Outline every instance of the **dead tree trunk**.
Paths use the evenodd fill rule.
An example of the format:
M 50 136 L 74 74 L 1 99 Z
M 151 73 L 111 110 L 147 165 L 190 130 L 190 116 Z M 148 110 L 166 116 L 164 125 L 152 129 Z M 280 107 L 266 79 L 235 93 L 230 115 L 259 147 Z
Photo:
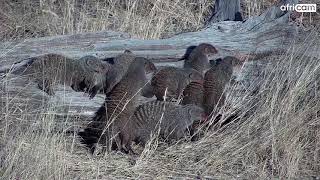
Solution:
M 243 21 L 242 15 L 241 13 L 240 0 L 216 0 L 215 3 L 214 7 L 212 10 L 212 14 L 210 18 L 208 19 L 207 24 L 207 25 L 213 23 L 223 21 Z

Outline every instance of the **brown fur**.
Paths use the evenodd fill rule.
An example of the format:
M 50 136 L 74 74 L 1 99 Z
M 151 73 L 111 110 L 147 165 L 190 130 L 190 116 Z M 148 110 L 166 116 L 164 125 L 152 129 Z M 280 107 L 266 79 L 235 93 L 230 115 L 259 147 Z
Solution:
M 106 93 L 110 92 L 113 87 L 119 82 L 126 73 L 130 65 L 135 58 L 136 56 L 129 50 L 125 50 L 123 54 L 121 54 L 114 58 L 114 63 L 111 68 L 111 69 L 107 75 L 107 87 L 105 91 L 105 93 Z M 148 73 L 156 71 L 156 68 L 153 63 L 150 63 L 148 67 L 146 69 L 146 73 Z
M 136 108 L 134 114 L 125 127 L 125 137 L 126 141 L 122 143 L 125 143 L 128 148 L 133 140 L 140 143 L 144 146 L 149 139 L 151 134 L 155 135 L 160 127 L 160 137 L 169 142 L 173 140 L 178 140 L 182 138 L 187 135 L 186 131 L 191 127 L 193 123 L 197 121 L 201 121 L 204 113 L 203 109 L 195 105 L 178 105 L 172 102 L 156 101 L 152 101 L 143 104 Z
M 167 89 L 167 97 L 170 99 L 174 98 L 177 99 L 182 95 L 183 90 L 190 82 L 195 81 L 203 81 L 203 78 L 201 74 L 195 70 L 191 69 L 185 69 L 173 67 L 166 67 L 157 72 L 152 78 L 151 82 L 151 86 L 153 94 L 157 97 L 158 100 L 164 100 L 163 96 L 164 97 L 166 89 Z
M 111 68 L 107 75 L 107 88 L 105 92 L 106 93 L 110 92 L 115 85 L 119 82 L 126 73 L 130 65 L 135 58 L 136 57 L 131 51 L 125 50 L 124 53 L 121 54 L 113 58 L 114 63 Z
M 93 123 L 86 128 L 85 131 L 79 134 L 83 139 L 86 144 L 93 150 L 94 143 L 101 142 L 109 148 L 110 150 L 112 142 L 116 142 L 117 149 L 126 151 L 127 152 L 131 150 L 131 147 L 127 147 L 123 146 L 123 136 L 126 132 L 123 131 L 123 128 L 133 113 L 135 109 L 138 105 L 138 97 L 141 92 L 141 88 L 144 86 L 147 81 L 146 76 L 146 69 L 148 69 L 154 65 L 148 60 L 144 58 L 138 57 L 131 63 L 126 74 L 122 78 L 107 95 L 104 105 L 97 112 Z M 107 112 L 104 111 L 106 106 Z
M 42 56 L 31 58 L 33 62 L 23 73 L 23 75 L 28 75 L 29 79 L 35 80 L 39 87 L 41 89 L 50 95 L 54 95 L 53 87 L 58 84 L 64 84 L 72 87 L 76 91 L 87 91 L 90 95 L 91 98 L 95 96 L 98 91 L 103 88 L 104 84 L 106 80 L 106 74 L 109 70 L 109 66 L 93 56 L 86 56 L 81 58 L 77 60 L 65 57 L 61 55 L 55 54 L 48 54 Z
M 229 82 L 231 78 L 233 71 L 233 67 L 236 61 L 238 63 L 238 59 L 229 56 L 217 62 L 216 63 L 216 64 L 212 66 L 212 68 L 205 73 L 204 82 L 204 108 L 205 110 L 207 115 L 210 115 L 215 107 L 220 107 L 223 105 L 225 98 L 224 91 L 225 87 Z
M 203 103 L 203 99 L 204 93 L 203 83 L 199 82 L 190 82 L 186 87 L 183 92 L 183 98 L 181 102 L 181 104 L 185 105 L 188 104 L 194 104 L 200 107 L 202 107 Z
M 192 68 L 202 73 L 203 73 L 208 69 L 210 68 L 209 57 L 210 56 L 217 54 L 218 52 L 215 47 L 210 44 L 205 43 L 201 43 L 191 51 L 190 55 L 187 58 L 184 63 L 184 68 Z

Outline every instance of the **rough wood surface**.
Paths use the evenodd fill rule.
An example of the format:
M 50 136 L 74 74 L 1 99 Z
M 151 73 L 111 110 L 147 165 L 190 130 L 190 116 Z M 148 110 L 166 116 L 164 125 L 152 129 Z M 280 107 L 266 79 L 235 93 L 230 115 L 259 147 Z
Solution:
M 212 14 L 210 18 L 208 19 L 207 24 L 212 23 L 224 21 L 243 21 L 242 15 L 241 13 L 240 0 L 215 0 L 214 8 L 212 10 Z
M 273 6 L 260 16 L 251 18 L 243 22 L 226 21 L 212 24 L 208 27 L 199 31 L 180 34 L 167 39 L 149 40 L 144 40 L 133 38 L 124 33 L 111 32 L 88 33 L 73 35 L 46 37 L 34 39 L 27 39 L 21 42 L 8 42 L 0 43 L 0 66 L 10 67 L 13 64 L 19 62 L 28 57 L 35 56 L 47 53 L 56 53 L 63 54 L 70 57 L 81 57 L 85 55 L 94 55 L 102 58 L 115 56 L 120 53 L 125 49 L 130 49 L 136 54 L 150 58 L 156 61 L 176 61 L 182 57 L 187 47 L 204 42 L 210 43 L 218 47 L 220 51 L 220 56 L 231 55 L 236 52 L 240 52 L 246 54 L 262 53 L 267 51 L 282 50 L 286 50 L 291 41 L 300 32 L 294 24 L 289 24 L 289 13 L 285 13 L 280 10 L 279 6 Z

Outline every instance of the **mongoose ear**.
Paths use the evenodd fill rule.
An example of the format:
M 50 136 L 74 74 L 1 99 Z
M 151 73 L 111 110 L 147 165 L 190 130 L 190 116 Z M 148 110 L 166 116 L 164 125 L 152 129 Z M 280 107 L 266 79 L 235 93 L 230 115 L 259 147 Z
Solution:
M 241 65 L 244 63 L 237 58 L 232 56 L 226 56 L 223 60 L 227 63 L 234 67 L 235 66 Z

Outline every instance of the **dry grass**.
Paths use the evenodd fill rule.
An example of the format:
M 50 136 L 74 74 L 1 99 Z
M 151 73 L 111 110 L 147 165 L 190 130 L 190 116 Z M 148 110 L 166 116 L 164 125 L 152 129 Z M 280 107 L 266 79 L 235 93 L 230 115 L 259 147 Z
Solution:
M 202 28 L 205 21 L 208 16 L 213 5 L 211 0 L 166 0 L 168 1 L 152 0 L 148 1 L 144 0 L 97 0 L 93 1 L 75 0 L 30 0 L 20 1 L 2 0 L 0 6 L 0 40 L 12 40 L 56 35 L 73 34 L 84 32 L 93 32 L 107 30 L 126 32 L 136 37 L 146 39 L 156 39 L 170 36 L 177 33 L 192 31 Z M 243 0 L 241 4 L 243 11 L 243 16 L 246 18 L 261 14 L 264 10 L 272 5 L 277 0 Z M 305 14 L 304 22 L 308 24 L 317 24 L 314 20 L 318 21 L 319 14 L 312 16 Z M 306 3 L 311 3 L 310 0 L 302 0 Z
M 203 138 L 195 142 L 187 142 L 168 147 L 155 139 L 148 144 L 140 157 L 134 157 L 119 153 L 113 152 L 105 157 L 100 156 L 94 157 L 90 156 L 74 134 L 67 135 L 63 133 L 54 131 L 56 118 L 53 114 L 48 114 L 46 110 L 30 118 L 28 110 L 5 106 L 9 103 L 0 101 L 0 179 L 105 179 L 112 178 L 163 179 L 180 177 L 194 179 L 198 177 L 206 178 L 231 179 L 311 179 L 320 176 L 320 103 L 320 60 L 297 55 L 297 50 L 309 52 L 305 47 L 296 47 L 285 55 L 274 59 L 260 82 L 261 87 L 257 93 L 247 92 L 236 107 L 227 108 L 225 113 L 242 110 L 238 120 L 222 129 L 207 132 Z M 1 20 L 1 39 L 6 40 L 53 35 L 105 30 L 118 30 L 128 32 L 140 38 L 160 38 L 171 33 L 194 30 L 201 27 L 209 7 L 209 1 L 205 1 L 200 5 L 191 0 L 184 1 L 174 0 L 165 2 L 156 0 L 146 1 L 97 1 L 80 6 L 76 0 L 48 1 L 34 1 L 28 0 L 21 4 L 6 0 L 0 8 Z M 248 16 L 259 12 L 254 12 L 247 10 Z M 2 95 L 6 94 L 4 89 L 0 89 Z M 22 116 L 16 117 L 17 111 Z M 269 5 L 263 4 L 263 8 Z
M 106 30 L 110 30 L 126 32 L 140 38 L 154 39 L 185 31 L 193 31 L 202 27 L 205 20 L 210 12 L 212 5 L 210 0 L 171 0 L 165 1 L 153 0 L 149 1 L 141 0 L 118 0 L 94 1 L 72 0 L 64 0 L 60 1 L 52 0 L 29 0 L 18 2 L 8 0 L 4 0 L 0 9 L 0 14 L 2 17 L 0 27 L 1 28 L 0 37 L 5 40 L 47 36 L 67 34 L 72 34 L 84 32 L 92 32 Z M 268 7 L 272 4 L 273 0 L 259 1 L 251 1 L 245 0 L 242 4 L 244 11 L 244 16 L 249 17 L 260 14 Z
M 223 179 L 237 178 L 244 179 L 295 178 L 302 179 L 320 177 L 320 121 L 319 117 L 320 101 L 320 61 L 296 54 L 302 52 L 300 47 L 296 47 L 286 54 L 277 58 L 267 67 L 260 83 L 260 90 L 254 93 L 248 92 L 237 105 L 231 108 L 226 108 L 226 113 L 241 110 L 238 120 L 221 129 L 208 131 L 200 141 L 180 143 L 169 147 L 160 143 L 155 139 L 147 145 L 140 156 L 131 156 L 114 152 L 106 156 L 91 157 L 74 135 L 67 135 L 53 131 L 55 118 L 53 115 L 41 115 L 32 121 L 38 121 L 38 128 L 34 128 L 26 119 L 14 119 L 9 117 L 13 110 L 2 106 L 2 113 L 1 126 L 0 175 L 5 179 L 67 179 L 76 178 L 80 179 L 133 178 L 176 178 L 180 177 L 187 178 L 205 177 Z
M 92 32 L 106 30 L 112 30 L 126 32 L 140 38 L 159 38 L 172 33 L 195 30 L 202 26 L 211 4 L 209 0 L 172 0 L 166 1 L 152 0 L 148 1 L 142 0 L 107 0 L 103 1 L 63 0 L 59 1 L 53 0 L 29 0 L 18 2 L 13 2 L 9 0 L 4 0 L 3 5 L 0 9 L 0 14 L 3 18 L 0 26 L 1 30 L 1 39 L 11 39 L 31 37 L 36 37 L 87 32 Z

